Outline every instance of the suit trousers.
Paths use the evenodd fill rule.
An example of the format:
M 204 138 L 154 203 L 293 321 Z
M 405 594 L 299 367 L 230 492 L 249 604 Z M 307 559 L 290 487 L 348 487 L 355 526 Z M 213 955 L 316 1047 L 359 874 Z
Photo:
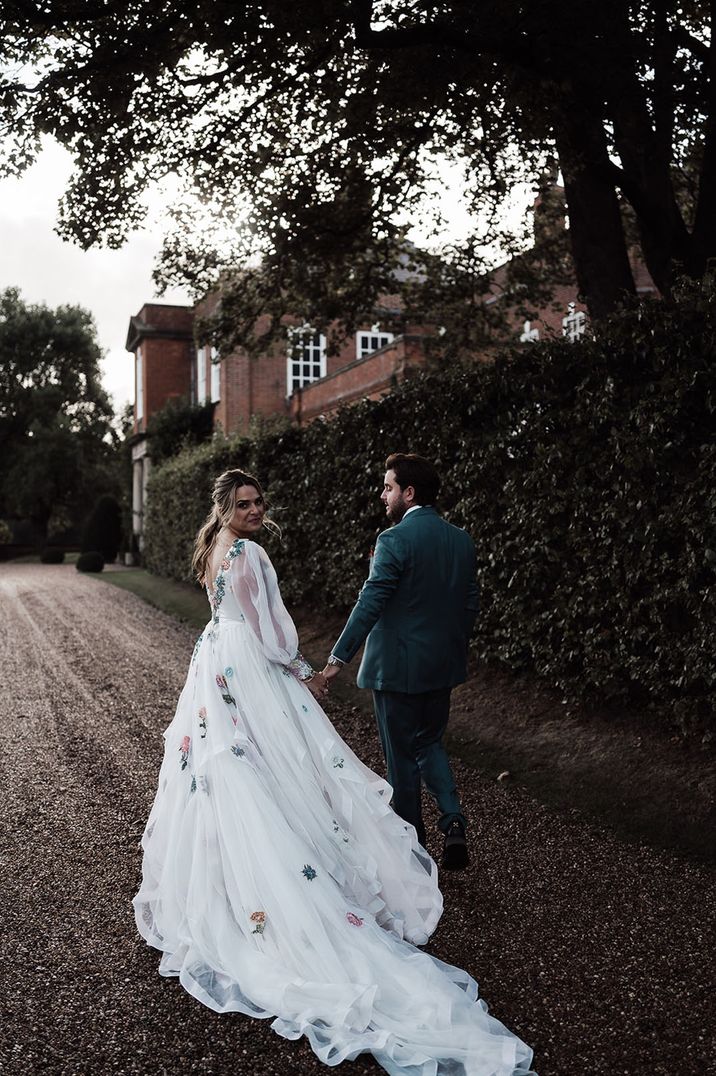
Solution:
M 425 845 L 425 830 L 421 810 L 421 781 L 436 802 L 440 812 L 439 827 L 445 833 L 451 822 L 457 819 L 465 826 L 465 821 L 451 768 L 442 740 L 448 723 L 451 688 L 421 693 L 373 691 L 374 706 L 379 733 L 387 765 L 387 778 L 393 789 L 392 805 L 397 814 L 415 827 L 421 844 Z

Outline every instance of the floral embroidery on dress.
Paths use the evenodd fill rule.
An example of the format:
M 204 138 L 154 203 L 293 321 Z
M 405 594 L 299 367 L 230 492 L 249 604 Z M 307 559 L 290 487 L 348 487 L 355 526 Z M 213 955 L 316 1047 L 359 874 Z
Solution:
M 199 728 L 202 729 L 201 738 L 206 738 L 207 732 L 207 712 L 206 707 L 202 706 L 199 711 Z
M 227 681 L 225 677 L 221 675 L 216 675 L 216 682 L 221 692 L 223 700 L 229 705 L 235 705 L 235 699 L 229 691 Z
M 234 676 L 234 671 L 232 667 L 226 667 L 224 671 L 226 677 L 230 678 Z
M 191 742 L 190 738 L 187 734 L 182 740 L 179 748 L 180 752 L 181 770 L 186 769 L 188 762 Z
M 302 704 L 302 710 L 307 713 L 308 711 L 308 707 L 304 704 Z
M 212 588 L 207 588 L 209 600 L 213 615 L 213 623 L 218 623 L 218 611 L 225 594 L 226 582 L 225 584 L 224 574 L 230 567 L 232 561 L 242 550 L 245 540 L 237 538 L 231 546 L 221 564 Z
M 245 754 L 245 750 L 235 744 L 230 747 L 233 754 L 237 757 L 243 757 Z
M 336 755 L 332 759 L 333 768 L 344 768 L 344 758 Z
M 333 830 L 334 834 L 338 835 L 340 834 L 344 843 L 348 843 L 349 839 L 338 823 L 334 818 L 332 821 Z
M 195 793 L 197 788 L 196 779 L 194 775 L 192 774 L 190 790 L 190 793 Z
M 352 912 L 346 912 L 346 918 L 348 923 L 356 927 L 363 927 L 364 919 L 356 915 Z
M 191 664 L 194 664 L 198 655 L 200 647 L 204 637 L 204 633 L 202 632 L 196 641 L 192 655 Z
M 255 923 L 255 926 L 252 932 L 254 934 L 263 934 L 265 929 L 266 919 L 266 914 L 262 911 L 256 911 L 251 914 L 250 919 L 251 922 Z
M 310 881 L 317 877 L 317 872 L 310 864 L 305 864 L 301 872 L 306 879 Z
M 300 681 L 304 681 L 313 676 L 314 671 L 310 664 L 304 659 L 299 650 L 289 663 L 287 667 L 290 674 Z

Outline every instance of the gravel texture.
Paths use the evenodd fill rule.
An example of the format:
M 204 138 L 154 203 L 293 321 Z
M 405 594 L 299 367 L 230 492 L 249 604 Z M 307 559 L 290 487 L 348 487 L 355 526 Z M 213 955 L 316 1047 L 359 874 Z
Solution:
M 273 1034 L 267 1022 L 213 1014 L 157 973 L 158 955 L 136 936 L 130 903 L 140 877 L 139 841 L 154 792 L 163 743 L 161 737 L 184 679 L 195 633 L 126 593 L 66 566 L 0 565 L 0 642 L 3 821 L 0 837 L 0 897 L 4 914 L 0 968 L 0 1071 L 9 1074 L 240 1074 L 244 1076 L 307 1076 L 327 1072 L 304 1042 L 290 1043 Z M 491 1011 L 533 1046 L 539 1076 L 688 1076 L 715 1071 L 713 957 L 716 946 L 714 869 L 634 845 L 539 805 L 515 788 L 482 780 L 469 767 L 456 766 L 471 825 L 472 866 L 462 875 L 442 876 L 446 913 L 428 951 L 475 974 Z M 381 769 L 375 730 L 364 712 L 332 701 L 328 711 L 343 736 L 368 764 Z M 354 1075 L 382 1072 L 368 1057 L 340 1068 Z

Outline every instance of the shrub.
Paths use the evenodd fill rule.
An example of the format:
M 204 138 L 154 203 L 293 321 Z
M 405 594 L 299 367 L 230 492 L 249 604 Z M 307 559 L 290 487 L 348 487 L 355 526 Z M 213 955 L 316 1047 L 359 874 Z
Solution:
M 151 447 L 151 456 L 154 463 L 173 457 L 181 448 L 198 445 L 212 438 L 213 430 L 213 421 L 214 405 L 208 401 L 202 404 L 191 404 L 184 400 L 170 400 L 148 419 L 147 430 Z
M 8 544 L 12 543 L 13 539 L 12 531 L 8 524 L 4 520 L 0 520 L 0 544 Z
M 88 551 L 80 554 L 77 560 L 76 565 L 77 570 L 83 572 L 100 572 L 104 569 L 105 562 L 101 553 L 96 551 Z
M 63 550 L 55 547 L 47 547 L 42 552 L 40 557 L 41 563 L 48 564 L 59 564 L 64 562 L 65 554 Z
M 366 573 L 368 552 L 385 517 L 378 499 L 386 454 L 394 450 L 414 450 L 434 459 L 444 478 L 440 504 L 447 519 L 471 531 L 478 549 L 483 606 L 474 645 L 480 657 L 535 671 L 570 695 L 655 708 L 682 731 L 705 728 L 716 700 L 713 663 L 716 579 L 716 450 L 712 419 L 716 406 L 716 299 L 708 287 L 684 296 L 671 308 L 653 302 L 625 311 L 601 327 L 599 337 L 574 344 L 558 339 L 501 356 L 494 364 L 449 368 L 411 378 L 384 399 L 347 408 L 331 421 L 263 436 L 211 444 L 183 454 L 155 470 L 150 481 L 146 541 L 147 562 L 152 570 L 186 580 L 194 534 L 208 510 L 211 480 L 229 464 L 253 470 L 265 485 L 285 534 L 281 544 L 266 539 L 288 601 L 342 607 L 351 605 Z
M 97 550 L 101 552 L 104 562 L 111 563 L 116 559 L 122 537 L 122 510 L 115 497 L 105 494 L 98 499 L 84 526 L 81 545 L 82 552 L 88 552 Z

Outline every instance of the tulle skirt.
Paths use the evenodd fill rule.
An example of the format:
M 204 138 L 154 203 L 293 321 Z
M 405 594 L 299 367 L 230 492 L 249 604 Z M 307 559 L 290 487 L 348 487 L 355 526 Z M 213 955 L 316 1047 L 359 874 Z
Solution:
M 532 1051 L 488 1013 L 469 974 L 420 951 L 443 912 L 436 867 L 409 826 L 389 808 L 391 788 L 354 756 L 305 687 L 280 666 L 267 661 L 245 623 L 220 618 L 202 633 L 174 718 L 166 732 L 159 786 L 143 839 L 143 880 L 134 902 L 138 930 L 148 943 L 161 951 L 160 974 L 178 977 L 186 990 L 213 1010 L 273 1019 L 272 1027 L 287 1039 L 306 1035 L 319 1059 L 331 1066 L 369 1050 L 389 1073 L 410 1076 L 506 1076 L 529 1073 Z

